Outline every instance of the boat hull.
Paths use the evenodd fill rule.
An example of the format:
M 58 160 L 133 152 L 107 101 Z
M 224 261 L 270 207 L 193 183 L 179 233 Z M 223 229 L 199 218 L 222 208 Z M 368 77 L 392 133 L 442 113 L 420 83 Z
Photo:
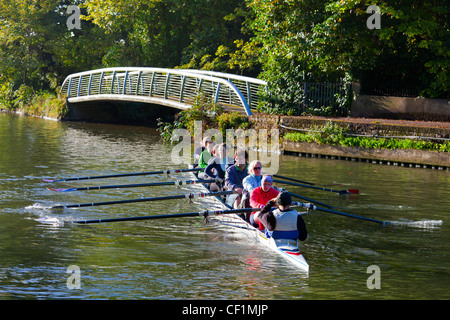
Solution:
M 292 264 L 302 271 L 308 273 L 309 271 L 309 266 L 306 260 L 296 244 L 277 244 L 273 238 L 267 237 L 265 233 L 254 227 L 236 214 L 228 214 L 226 215 L 222 215 L 214 216 L 214 219 L 218 219 L 223 225 L 229 225 L 246 234 L 249 238 L 253 238 L 258 242 L 262 244 L 271 250 L 279 254 Z M 220 206 L 221 210 L 231 209 L 220 197 L 209 197 L 209 200 L 215 201 L 215 205 Z M 204 192 L 209 192 L 209 189 L 204 185 L 196 185 L 202 187 Z

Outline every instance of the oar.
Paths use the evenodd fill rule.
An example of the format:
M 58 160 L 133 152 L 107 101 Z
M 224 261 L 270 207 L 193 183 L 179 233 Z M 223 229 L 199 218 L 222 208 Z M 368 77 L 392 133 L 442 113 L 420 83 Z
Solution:
M 341 194 L 339 195 L 348 194 L 359 194 L 359 190 L 355 189 L 340 190 L 336 190 L 320 187 L 313 186 L 296 183 L 285 181 L 278 180 L 274 179 L 273 181 L 279 183 L 286 184 L 290 185 L 303 187 L 315 189 L 325 191 L 335 192 Z
M 115 185 L 95 186 L 89 187 L 67 188 L 68 189 L 60 188 L 53 188 L 47 187 L 50 191 L 63 192 L 82 191 L 91 190 L 108 189 L 125 188 L 146 187 L 155 186 L 174 185 L 178 187 L 185 185 L 200 183 L 211 183 L 215 180 L 186 180 L 188 181 L 176 180 L 178 181 L 159 182 L 149 183 L 135 184 Z
M 198 171 L 205 170 L 202 168 L 193 168 L 191 169 L 183 169 L 165 170 L 146 172 L 130 173 L 120 174 L 106 175 L 100 176 L 80 177 L 60 179 L 55 180 L 51 179 L 42 179 L 43 182 L 48 182 L 52 183 L 57 182 L 71 181 L 86 180 L 96 179 L 109 178 L 123 177 L 130 176 L 154 175 L 159 174 L 171 174 L 175 173 L 188 172 Z
M 305 184 L 310 185 L 314 185 L 314 183 L 307 182 L 291 178 L 275 174 L 272 176 L 279 178 L 292 181 Z
M 273 176 L 276 177 L 283 179 L 292 181 L 305 184 L 311 185 L 315 185 L 315 183 L 307 182 L 300 180 L 299 180 L 292 178 L 279 175 L 274 174 Z M 324 186 L 335 185 L 342 185 L 338 183 L 334 183 L 332 184 L 327 184 Z
M 190 200 L 194 198 L 214 196 L 231 194 L 235 192 L 232 191 L 224 191 L 220 192 L 204 193 L 194 194 L 190 193 L 190 194 L 167 196 L 160 197 L 144 198 L 138 199 L 122 200 L 106 202 L 88 203 L 79 204 L 65 205 L 54 206 L 49 209 L 52 209 L 77 208 L 82 207 L 96 206 L 107 205 L 120 204 L 133 203 L 151 201 L 168 200 L 177 199 L 181 199 L 186 198 Z
M 205 211 L 197 212 L 183 213 L 163 215 L 159 215 L 143 216 L 135 217 L 115 218 L 103 219 L 74 221 L 73 223 L 80 224 L 90 224 L 99 223 L 116 222 L 127 221 L 146 220 L 157 219 L 178 218 L 189 217 L 202 216 L 207 217 L 210 215 L 216 215 L 238 213 L 242 213 L 261 210 L 257 208 L 246 208 L 244 209 L 236 209 L 213 211 Z
M 324 206 L 331 209 L 333 207 L 329 205 L 312 199 L 290 192 L 291 196 L 296 197 L 300 199 L 304 200 L 320 205 Z
M 317 210 L 330 213 L 344 216 L 357 219 L 373 222 L 381 224 L 384 226 L 390 223 L 391 222 L 377 220 L 375 219 L 365 217 L 347 213 L 333 210 L 319 207 L 313 205 L 302 203 L 296 203 L 297 205 L 302 206 L 311 210 Z

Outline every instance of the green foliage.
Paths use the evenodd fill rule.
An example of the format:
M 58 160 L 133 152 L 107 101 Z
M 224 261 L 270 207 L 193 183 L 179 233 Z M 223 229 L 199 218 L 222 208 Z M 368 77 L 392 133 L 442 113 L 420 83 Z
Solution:
M 310 128 L 314 131 L 304 133 L 302 132 L 292 132 L 286 133 L 283 137 L 283 139 L 296 142 L 303 142 L 334 145 L 349 147 L 360 147 L 370 149 L 412 149 L 445 152 L 450 152 L 450 141 L 446 141 L 442 143 L 424 140 L 383 138 L 352 136 L 346 135 L 351 133 L 348 127 L 341 127 L 329 121 L 325 126 L 317 126 Z
M 33 95 L 38 94 L 42 91 L 58 91 L 58 87 L 68 74 L 82 70 L 88 70 L 100 66 L 102 58 L 105 53 L 104 48 L 109 46 L 113 39 L 106 36 L 100 28 L 95 28 L 91 22 L 83 22 L 81 30 L 69 30 L 66 25 L 67 15 L 67 7 L 72 1 L 47 0 L 37 1 L 10 1 L 2 0 L 0 4 L 0 58 L 1 62 L 0 67 L 0 99 L 1 107 L 12 109 L 24 107 L 30 103 Z M 77 4 L 77 0 L 72 3 Z
M 5 82 L 1 81 L 0 84 L 0 109 L 2 108 L 10 110 L 14 110 L 15 109 L 14 100 L 14 95 L 13 84 L 10 82 L 5 81 Z
M 450 49 L 447 0 L 440 0 L 425 2 L 417 0 L 409 1 L 392 1 L 346 0 L 332 1 L 312 0 L 255 0 L 248 3 L 255 16 L 252 27 L 256 35 L 255 39 L 262 47 L 260 54 L 263 71 L 261 75 L 269 84 L 269 90 L 265 97 L 266 103 L 260 107 L 265 111 L 272 109 L 272 113 L 301 114 L 304 95 L 302 83 L 306 81 L 316 82 L 341 80 L 345 82 L 366 80 L 377 75 L 392 88 L 402 81 L 415 81 L 425 97 L 448 97 Z M 366 26 L 366 21 L 370 15 L 366 13 L 368 5 L 377 4 L 381 10 L 381 29 L 370 30 Z
M 194 121 L 202 121 L 202 133 L 209 129 L 219 129 L 225 140 L 226 129 L 248 129 L 251 125 L 247 117 L 237 112 L 225 112 L 223 108 L 210 100 L 201 92 L 195 99 L 192 107 L 182 111 L 176 115 L 176 120 L 172 123 L 168 123 L 164 122 L 160 119 L 158 119 L 158 131 L 160 131 L 161 138 L 164 143 L 172 143 L 171 137 L 174 130 L 177 129 L 186 129 L 191 133 L 191 137 L 195 135 L 194 128 Z
M 217 125 L 223 136 L 227 135 L 226 134 L 226 130 L 229 129 L 248 129 L 250 126 L 250 122 L 249 124 L 248 118 L 237 112 L 231 112 L 227 113 L 224 113 L 218 114 L 216 119 Z
M 51 92 L 46 91 L 42 91 L 34 94 L 28 105 L 24 106 L 22 109 L 29 114 L 40 116 L 45 116 L 55 118 L 61 118 L 65 116 L 68 111 L 66 101 L 66 97 L 57 95 Z
M 214 127 L 215 122 L 214 117 L 217 113 L 223 112 L 223 109 L 219 106 L 215 104 L 204 93 L 200 92 L 196 97 L 191 108 L 182 111 L 178 114 L 176 122 L 178 122 L 178 128 L 184 128 L 188 130 L 193 136 L 194 132 L 194 121 L 202 121 L 202 130 L 204 131 Z
M 243 35 L 242 26 L 247 11 L 245 1 L 241 0 L 206 1 L 152 0 L 86 0 L 83 5 L 87 11 L 84 19 L 90 21 L 107 32 L 115 35 L 118 40 L 110 49 L 104 57 L 104 63 L 108 66 L 122 66 L 126 65 L 164 67 L 177 67 L 225 71 L 237 67 L 236 71 L 240 72 L 250 66 L 242 64 L 230 64 L 220 55 L 224 52 L 221 48 L 232 48 L 235 40 L 250 37 Z
M 423 1 L 377 0 L 251 0 L 192 1 L 170 0 L 68 0 L 15 1 L 1 0 L 0 5 L 0 101 L 2 108 L 16 108 L 30 103 L 30 93 L 37 94 L 43 91 L 56 92 L 67 74 L 102 67 L 129 66 L 175 67 L 214 70 L 261 77 L 269 82 L 268 89 L 264 92 L 260 110 L 269 113 L 296 115 L 300 114 L 331 115 L 333 107 L 325 102 L 322 106 L 305 106 L 304 82 L 337 82 L 364 81 L 376 74 L 382 76 L 388 86 L 394 86 L 398 80 L 417 80 L 425 97 L 449 97 L 450 42 L 448 28 L 448 6 L 446 0 Z M 381 29 L 369 30 L 366 26 L 367 6 L 377 4 L 382 12 Z M 66 25 L 68 16 L 67 5 L 79 5 L 82 10 L 81 30 L 69 30 Z M 350 102 L 341 93 L 337 100 L 338 106 L 345 107 Z

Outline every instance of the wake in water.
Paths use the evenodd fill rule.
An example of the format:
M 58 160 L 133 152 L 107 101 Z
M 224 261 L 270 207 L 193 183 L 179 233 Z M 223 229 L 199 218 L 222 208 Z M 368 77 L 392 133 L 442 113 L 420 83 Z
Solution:
M 406 220 L 396 221 L 391 221 L 390 224 L 393 225 L 403 227 L 411 227 L 423 229 L 434 229 L 438 228 L 443 224 L 443 220 L 430 220 L 426 219 L 418 221 L 414 221 L 405 219 Z
M 56 217 L 43 216 L 35 220 L 43 224 L 54 226 L 63 226 L 65 221 Z
M 34 220 L 44 224 L 55 226 L 63 226 L 65 221 L 67 221 L 62 217 L 64 216 L 56 216 L 52 213 L 51 212 L 51 206 L 46 206 L 42 204 L 38 203 L 33 203 L 35 204 L 25 207 L 25 210 L 30 212 L 34 214 L 38 214 L 38 218 Z
M 37 203 L 33 203 L 35 204 L 25 207 L 25 210 L 29 210 L 33 212 L 34 212 L 35 209 L 40 210 L 50 210 L 51 208 L 51 206 L 44 206 L 43 204 Z

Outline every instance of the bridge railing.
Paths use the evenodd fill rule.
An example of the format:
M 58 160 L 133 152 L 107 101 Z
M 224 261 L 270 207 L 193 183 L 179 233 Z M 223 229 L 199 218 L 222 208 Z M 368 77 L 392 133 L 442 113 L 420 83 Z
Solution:
M 106 68 L 73 74 L 67 77 L 62 85 L 61 92 L 67 95 L 69 102 L 73 103 L 86 101 L 105 100 L 120 100 L 153 103 L 157 103 L 181 109 L 189 108 L 200 91 L 217 103 L 222 105 L 243 108 L 247 115 L 251 115 L 251 109 L 257 107 L 260 87 L 267 84 L 263 81 L 252 78 L 222 73 L 196 70 L 167 69 L 159 68 Z

